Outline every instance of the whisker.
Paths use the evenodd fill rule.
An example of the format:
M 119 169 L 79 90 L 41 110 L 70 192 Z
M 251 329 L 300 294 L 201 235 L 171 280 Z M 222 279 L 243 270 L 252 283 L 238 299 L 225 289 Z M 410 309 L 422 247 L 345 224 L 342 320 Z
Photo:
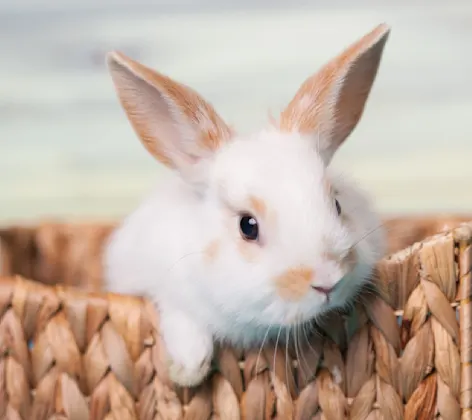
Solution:
M 290 390 L 289 381 L 288 367 L 289 357 L 289 350 L 288 350 L 291 327 L 290 325 L 289 328 L 287 330 L 286 347 L 285 352 L 285 372 L 286 378 L 285 376 L 286 382 L 286 384 L 285 384 L 288 390 Z
M 279 331 L 277 335 L 275 347 L 274 351 L 273 364 L 273 374 L 275 375 L 276 358 L 277 352 L 278 343 L 282 329 L 282 325 L 279 326 Z
M 268 336 L 270 329 L 272 326 L 273 322 L 271 322 L 268 327 L 262 341 L 262 343 L 259 350 L 258 355 L 256 359 L 255 371 L 256 375 L 258 372 L 258 368 L 257 370 L 259 360 L 266 340 Z
M 304 336 L 307 343 L 310 349 L 313 353 L 313 354 L 318 355 L 318 353 L 316 351 L 312 346 L 309 339 L 308 335 L 309 334 L 313 334 L 313 332 L 321 338 L 324 338 L 323 333 L 322 335 L 320 331 L 318 331 L 313 324 L 304 324 L 303 326 Z M 307 333 L 307 327 L 308 329 L 311 325 L 311 330 L 308 330 L 308 334 Z
M 383 227 L 385 227 L 386 222 L 384 222 L 369 231 L 363 235 L 360 239 L 350 246 L 350 249 L 352 249 L 369 236 L 373 233 L 377 231 L 379 229 Z
M 298 369 L 299 367 L 304 377 L 305 375 L 305 374 L 302 367 L 302 362 L 298 349 L 298 328 L 300 324 L 296 324 L 298 325 L 295 325 L 295 330 L 294 332 L 295 338 L 294 342 L 295 352 L 298 362 L 299 361 L 298 365 Z M 298 391 L 298 386 L 297 388 L 297 393 Z
M 310 368 L 309 364 L 303 352 L 303 348 L 300 343 L 300 330 L 302 330 L 304 326 L 303 324 L 299 324 L 297 327 L 296 332 L 296 336 L 295 349 L 297 356 L 298 361 L 299 359 L 299 367 L 300 367 L 304 382 L 306 383 L 313 377 L 313 373 Z M 309 374 L 309 376 L 307 375 L 302 366 L 302 362 L 304 362 Z
M 196 251 L 188 253 L 182 256 L 169 266 L 169 267 L 166 272 L 168 273 L 169 272 L 174 268 L 176 267 L 178 263 L 190 256 L 201 254 L 205 253 L 201 250 L 200 251 Z

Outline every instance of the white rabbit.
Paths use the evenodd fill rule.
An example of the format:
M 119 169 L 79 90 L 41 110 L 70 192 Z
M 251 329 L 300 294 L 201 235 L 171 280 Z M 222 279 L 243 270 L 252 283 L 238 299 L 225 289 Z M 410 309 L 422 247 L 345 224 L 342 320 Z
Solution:
M 334 154 L 358 123 L 373 84 L 390 29 L 382 23 L 349 47 L 303 83 L 293 99 L 276 120 L 249 136 L 240 136 L 227 125 L 208 102 L 193 90 L 117 52 L 109 53 L 107 63 L 120 101 L 140 141 L 156 159 L 171 169 L 170 176 L 109 236 L 104 259 L 106 288 L 114 292 L 147 296 L 158 306 L 161 316 L 161 330 L 169 355 L 170 379 L 182 386 L 195 386 L 209 373 L 214 341 L 224 341 L 239 347 L 260 345 L 264 337 L 316 317 L 331 308 L 342 307 L 351 302 L 362 285 L 369 281 L 373 265 L 384 255 L 386 243 L 380 220 L 365 194 L 349 183 L 334 176 L 328 167 Z

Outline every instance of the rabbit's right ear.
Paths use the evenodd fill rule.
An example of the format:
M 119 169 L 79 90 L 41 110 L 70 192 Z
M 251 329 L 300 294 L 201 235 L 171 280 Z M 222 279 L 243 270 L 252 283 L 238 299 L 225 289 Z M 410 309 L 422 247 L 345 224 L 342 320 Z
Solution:
M 145 147 L 155 158 L 169 167 L 185 173 L 192 172 L 191 168 L 212 155 L 222 143 L 229 140 L 231 136 L 231 131 L 209 103 L 204 100 L 200 95 L 188 87 L 173 80 L 168 77 L 148 68 L 118 52 L 108 53 L 107 60 L 108 67 L 121 104 L 136 133 Z
M 304 82 L 290 103 L 283 111 L 280 118 L 280 128 L 285 131 L 296 131 L 313 136 L 316 140 L 317 148 L 327 165 L 336 151 L 355 128 L 361 117 L 376 76 L 384 48 L 390 32 L 389 25 L 381 24 L 347 48 L 326 64 L 316 73 Z

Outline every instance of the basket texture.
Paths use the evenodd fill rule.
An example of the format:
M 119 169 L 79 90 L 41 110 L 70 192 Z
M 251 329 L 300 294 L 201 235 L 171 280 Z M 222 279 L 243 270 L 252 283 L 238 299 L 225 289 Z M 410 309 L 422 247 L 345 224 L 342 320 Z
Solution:
M 417 419 L 472 420 L 472 222 L 459 225 L 461 218 L 430 218 L 426 219 L 390 219 L 391 255 L 378 263 L 376 280 L 380 293 L 367 295 L 351 314 L 331 316 L 320 325 L 316 335 L 287 348 L 268 346 L 243 353 L 233 348 L 218 348 L 215 358 L 215 370 L 205 383 L 193 389 L 179 389 L 167 379 L 164 349 L 158 332 L 158 313 L 146 299 L 100 293 L 101 274 L 100 255 L 104 241 L 113 225 L 59 224 L 47 223 L 31 227 L 11 227 L 0 230 L 0 404 L 0 419 L 124 419 L 215 419 L 324 419 L 328 420 L 355 419 Z

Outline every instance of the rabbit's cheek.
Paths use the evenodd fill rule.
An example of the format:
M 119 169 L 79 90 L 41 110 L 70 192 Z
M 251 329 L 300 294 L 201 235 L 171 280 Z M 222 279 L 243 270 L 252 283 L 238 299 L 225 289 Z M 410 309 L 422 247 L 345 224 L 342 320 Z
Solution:
M 354 249 L 350 249 L 346 256 L 343 258 L 340 265 L 343 272 L 347 274 L 348 273 L 354 270 L 358 262 L 358 257 L 356 252 Z
M 248 242 L 241 238 L 239 239 L 238 237 L 238 242 L 237 247 L 240 254 L 245 261 L 249 263 L 253 263 L 258 260 L 257 259 L 257 253 L 258 249 L 256 244 Z
M 340 279 L 355 269 L 358 259 L 356 251 L 354 249 L 350 249 L 343 255 L 327 252 L 323 254 L 323 258 L 325 261 L 324 265 L 326 268 L 325 273 L 334 272 L 338 273 L 339 280 Z
M 204 251 L 204 260 L 207 264 L 211 264 L 215 262 L 218 256 L 220 249 L 220 240 L 216 239 L 209 242 Z
M 340 280 L 332 295 L 331 304 L 332 307 L 341 307 L 353 298 L 357 294 L 364 284 L 370 277 L 372 272 L 372 267 L 361 262 L 360 262 Z

